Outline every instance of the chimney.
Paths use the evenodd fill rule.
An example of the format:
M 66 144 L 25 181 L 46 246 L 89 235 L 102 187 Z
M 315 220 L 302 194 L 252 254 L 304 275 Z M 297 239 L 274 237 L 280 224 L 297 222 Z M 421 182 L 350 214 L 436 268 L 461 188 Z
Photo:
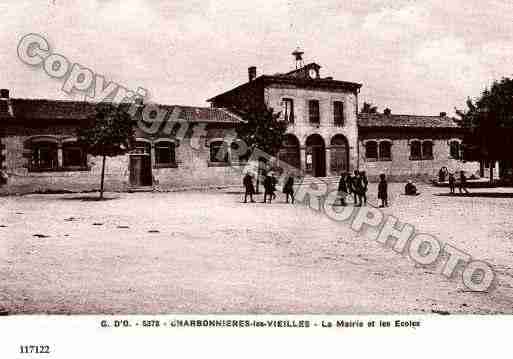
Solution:
M 255 66 L 252 66 L 248 68 L 248 74 L 249 82 L 253 81 L 256 77 L 256 72 L 257 70 Z
M 391 114 L 391 109 L 387 108 L 385 108 L 383 112 L 385 114 L 383 115 L 390 116 Z
M 440 112 L 439 116 L 442 117 L 446 117 L 447 115 L 447 113 L 445 112 Z

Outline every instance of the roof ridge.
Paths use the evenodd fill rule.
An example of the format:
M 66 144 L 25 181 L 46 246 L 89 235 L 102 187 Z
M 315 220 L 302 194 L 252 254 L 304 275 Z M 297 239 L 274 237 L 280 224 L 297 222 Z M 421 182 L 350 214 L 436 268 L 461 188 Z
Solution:
M 393 113 L 386 115 L 388 114 L 380 113 L 371 113 L 361 112 L 357 115 L 383 116 L 390 117 L 395 116 L 422 117 L 442 118 L 446 118 L 455 119 L 455 117 L 446 115 L 447 116 L 433 115 L 429 115 L 409 114 L 399 114 Z

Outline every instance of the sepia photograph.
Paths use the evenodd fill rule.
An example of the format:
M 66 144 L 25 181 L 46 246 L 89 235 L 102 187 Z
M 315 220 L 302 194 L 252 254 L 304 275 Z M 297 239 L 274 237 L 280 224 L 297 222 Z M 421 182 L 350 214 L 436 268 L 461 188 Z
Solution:
M 331 323 L 302 321 L 301 316 L 316 315 L 425 315 L 429 318 L 463 315 L 504 315 L 513 313 L 513 8 L 511 0 L 404 0 L 242 1 L 84 0 L 2 0 L 0 6 L 0 314 L 6 319 L 29 316 L 102 315 L 108 328 L 111 315 L 196 315 L 198 322 L 166 320 L 165 326 L 259 326 L 258 322 L 208 322 L 208 315 L 300 315 L 290 322 L 263 322 L 262 326 L 327 327 Z M 416 327 L 418 321 L 389 319 L 394 327 Z M 20 342 L 19 354 L 46 352 L 42 347 L 33 349 Z M 358 327 L 360 323 L 347 320 L 333 323 L 337 327 Z M 150 326 L 164 322 L 142 322 L 133 325 Z

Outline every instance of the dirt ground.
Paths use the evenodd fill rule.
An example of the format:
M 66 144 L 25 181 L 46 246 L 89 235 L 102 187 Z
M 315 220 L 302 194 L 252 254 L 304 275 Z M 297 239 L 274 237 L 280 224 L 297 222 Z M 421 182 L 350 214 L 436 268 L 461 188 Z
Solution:
M 282 195 L 272 204 L 244 204 L 238 191 L 155 193 L 108 193 L 109 200 L 100 202 L 88 200 L 94 194 L 36 195 L 0 198 L 0 311 L 11 313 L 125 313 L 335 313 L 354 314 L 389 313 L 513 313 L 513 190 L 493 189 L 472 190 L 471 196 L 446 196 L 447 189 L 420 186 L 421 195 L 413 198 L 400 195 L 404 184 L 390 184 L 391 206 L 383 211 L 415 226 L 418 232 L 429 233 L 479 259 L 490 262 L 497 273 L 497 285 L 488 293 L 472 292 L 464 287 L 459 276 L 448 279 L 439 273 L 441 268 L 416 266 L 411 260 L 352 230 L 348 224 L 334 222 L 322 214 L 300 205 L 285 205 Z M 369 203 L 376 204 L 376 184 L 370 184 Z

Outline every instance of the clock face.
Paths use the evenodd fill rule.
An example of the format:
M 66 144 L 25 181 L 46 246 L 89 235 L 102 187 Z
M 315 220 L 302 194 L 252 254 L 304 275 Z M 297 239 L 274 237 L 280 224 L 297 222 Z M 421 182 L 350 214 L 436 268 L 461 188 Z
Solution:
M 309 73 L 310 78 L 315 78 L 317 77 L 317 73 L 315 69 L 311 69 L 310 68 Z

